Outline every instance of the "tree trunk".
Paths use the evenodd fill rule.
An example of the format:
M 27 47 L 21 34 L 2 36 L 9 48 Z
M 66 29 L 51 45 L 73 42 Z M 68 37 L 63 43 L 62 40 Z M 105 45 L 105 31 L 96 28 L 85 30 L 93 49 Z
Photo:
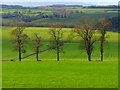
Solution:
M 88 54 L 88 60 L 91 61 L 91 54 Z
M 19 55 L 19 61 L 21 61 L 21 48 L 19 48 L 19 53 L 18 51 Z
M 38 60 L 39 56 L 39 51 L 37 47 L 36 56 L 37 61 L 39 61 L 39 58 Z
M 103 41 L 101 41 L 100 51 L 101 55 L 100 54 L 101 60 L 102 62 L 103 60 Z
M 37 62 L 38 60 L 38 53 L 37 51 L 36 56 Z
M 59 61 L 59 51 L 57 51 L 57 61 Z
M 59 61 L 59 47 L 57 43 L 57 61 Z
M 87 50 L 88 57 L 88 60 L 91 61 L 91 48 L 90 50 L 91 47 L 89 42 Z

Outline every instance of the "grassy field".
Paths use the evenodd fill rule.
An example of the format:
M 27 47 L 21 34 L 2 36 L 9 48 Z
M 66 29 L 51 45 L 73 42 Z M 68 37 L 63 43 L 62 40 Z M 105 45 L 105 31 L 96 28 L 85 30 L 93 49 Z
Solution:
M 17 11 L 18 12 L 20 12 L 22 16 L 23 18 L 24 16 L 24 20 L 22 17 L 21 19 L 29 26 L 47 26 L 51 24 L 52 23 L 58 23 L 68 26 L 70 26 L 77 23 L 78 25 L 78 23 L 82 23 L 82 25 L 84 20 L 83 17 L 87 17 L 92 19 L 93 21 L 92 23 L 96 24 L 98 20 L 98 19 L 102 18 L 106 18 L 112 21 L 111 19 L 115 17 L 118 17 L 118 12 L 113 9 L 109 9 L 101 8 L 100 9 L 94 8 L 96 9 L 87 8 L 71 7 L 67 7 L 63 9 L 68 10 L 76 11 L 77 10 L 81 13 L 76 13 L 72 14 L 68 17 L 64 18 L 61 18 L 57 19 L 57 17 L 53 15 L 52 8 L 44 9 L 3 9 L 2 13 L 5 14 L 12 14 Z M 13 23 L 17 20 L 18 20 L 19 17 L 15 16 L 17 17 L 13 17 L 5 18 L 3 20 L 3 25 L 9 25 L 13 24 L 14 25 Z M 39 14 L 40 12 L 45 14 L 42 15 L 46 15 L 49 17 L 44 18 L 31 19 L 29 22 L 30 17 L 31 18 L 39 16 L 38 12 Z M 52 20 L 50 17 L 53 16 Z
M 117 16 L 117 12 L 112 13 L 114 12 L 104 12 L 104 9 L 102 9 L 100 13 L 99 9 L 98 12 L 96 8 L 96 10 L 92 9 L 90 10 L 86 10 L 82 9 L 84 10 L 80 10 L 84 12 L 83 13 L 70 15 L 70 17 L 62 19 L 54 19 L 46 18 L 35 20 L 34 20 L 31 22 L 28 23 L 32 25 L 36 24 L 34 25 L 41 25 L 39 24 L 43 25 L 41 24 L 45 25 L 44 24 L 48 25 L 46 24 L 57 23 L 69 25 L 72 25 L 73 23 L 73 25 L 77 23 L 83 23 L 84 20 L 82 19 L 85 17 L 92 18 L 90 19 L 95 20 L 91 23 L 95 23 L 99 20 L 98 19 L 102 18 L 106 18 L 106 17 L 110 19 Z
M 94 60 L 99 60 L 100 53 L 99 52 L 99 45 L 98 41 L 95 45 L 94 52 L 93 50 L 92 58 L 93 62 L 88 62 L 87 57 L 87 56 L 84 50 L 80 49 L 79 46 L 78 39 L 74 39 L 71 43 L 65 43 L 64 48 L 65 53 L 61 53 L 60 58 L 60 62 L 56 62 L 56 55 L 54 51 L 49 51 L 42 53 L 39 54 L 39 59 L 43 61 L 41 62 L 36 62 L 35 57 L 35 56 L 30 57 L 23 60 L 23 62 L 17 62 L 19 61 L 14 62 L 10 62 L 11 59 L 17 58 L 17 52 L 13 51 L 12 51 L 10 39 L 10 35 L 11 29 L 12 31 L 14 27 L 3 27 L 2 34 L 3 48 L 2 46 L 3 58 L 3 63 L 2 61 L 3 67 L 3 87 L 6 88 L 12 87 L 17 88 L 26 88 L 24 87 L 33 88 L 83 88 L 114 88 L 118 87 L 118 37 L 118 33 L 110 32 L 106 33 L 109 35 L 108 41 L 109 42 L 105 44 L 105 50 L 104 57 L 105 61 L 103 62 L 97 62 Z M 43 41 L 42 39 L 44 46 L 40 49 L 45 49 L 49 43 L 48 40 L 49 42 L 48 28 L 42 28 L 30 27 L 26 29 L 24 33 L 28 34 L 31 39 L 33 37 L 33 33 L 37 32 L 43 37 Z M 28 52 L 22 56 L 29 54 L 33 52 L 33 51 L 29 41 L 26 46 L 27 51 Z M 64 28 L 65 33 L 64 40 L 67 39 L 67 35 L 69 34 L 71 29 L 69 28 Z M 5 60 L 9 60 L 10 61 L 5 61 Z
M 64 60 L 68 59 L 81 60 L 86 60 L 87 58 L 86 52 L 82 49 L 79 46 L 79 42 L 78 42 L 79 40 L 78 39 L 74 39 L 71 43 L 65 43 L 64 48 L 63 46 L 64 50 L 65 53 L 61 53 L 61 59 Z M 117 60 L 118 54 L 117 55 L 118 51 L 117 53 L 118 47 L 118 33 L 109 32 L 107 33 L 109 37 L 107 41 L 109 42 L 105 44 L 105 60 Z M 12 45 L 10 41 L 11 38 L 10 33 L 13 28 L 7 27 L 3 27 L 3 40 L 2 38 L 3 42 L 3 60 L 8 60 L 12 59 L 17 58 L 17 53 L 18 52 L 12 51 Z M 30 28 L 26 28 L 25 32 L 23 32 L 28 34 L 30 38 L 33 37 L 33 33 L 38 32 L 40 36 L 41 34 L 42 39 L 43 47 L 41 47 L 42 50 L 47 48 L 47 45 L 50 43 L 48 42 L 50 37 L 49 36 L 48 30 L 50 29 L 46 28 L 42 28 L 28 27 Z M 57 55 L 53 52 L 55 51 L 49 51 L 42 53 L 38 56 L 40 56 L 40 59 L 46 60 L 47 58 L 47 60 L 51 59 L 55 59 L 55 55 Z M 95 47 L 93 53 L 92 57 L 94 61 L 99 59 L 99 53 L 100 55 L 99 48 L 99 43 L 97 42 L 94 47 Z M 31 45 L 31 43 L 29 42 L 27 42 L 26 49 L 27 49 L 27 53 L 23 54 L 24 55 L 29 54 L 33 52 Z M 71 29 L 70 28 L 66 28 L 65 30 L 64 28 L 65 34 L 63 38 L 65 40 L 67 40 L 68 37 L 67 37 L 69 34 Z M 32 57 L 24 59 L 26 60 L 30 60 L 31 62 L 31 58 L 34 59 L 35 57 L 36 56 L 32 56 Z M 30 48 L 32 49 L 29 49 Z
M 117 62 L 88 62 L 70 61 L 62 61 L 58 62 L 52 61 L 44 61 L 42 62 L 3 62 L 3 88 L 43 88 L 117 88 L 118 86 L 118 69 Z

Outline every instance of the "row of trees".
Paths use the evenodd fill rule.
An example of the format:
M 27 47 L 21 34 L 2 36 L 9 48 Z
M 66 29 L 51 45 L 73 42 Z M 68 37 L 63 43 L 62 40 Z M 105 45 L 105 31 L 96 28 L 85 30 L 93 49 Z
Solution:
M 52 19 L 56 18 L 59 19 L 64 18 L 68 18 L 70 15 L 75 14 L 79 14 L 80 13 L 79 10 L 67 10 L 63 8 L 56 8 L 52 10 L 53 16 L 52 15 L 51 19 L 54 18 Z M 81 11 L 81 13 L 82 13 L 82 12 Z
M 56 19 L 66 18 L 73 14 L 79 14 L 80 13 L 79 10 L 66 10 L 62 8 L 61 9 L 59 8 L 55 9 L 51 9 L 53 10 L 51 12 L 54 14 L 48 14 L 41 12 L 33 12 L 29 9 L 26 9 L 22 11 L 18 11 L 10 12 L 8 10 L 8 13 L 2 14 L 2 18 L 11 18 L 19 20 L 20 19 L 25 22 L 30 22 L 34 20 L 46 18 L 54 19 L 58 18 Z M 29 14 L 28 13 L 33 15 L 31 16 L 27 15 L 26 17 L 26 14 Z
M 108 30 L 111 25 L 111 22 L 108 20 L 104 18 L 103 18 L 99 20 L 98 24 L 93 27 L 91 27 L 91 26 L 86 24 L 84 25 L 76 25 L 73 30 L 74 33 L 76 33 L 75 37 L 76 36 L 82 38 L 83 42 L 84 48 L 85 49 L 88 56 L 88 60 L 91 61 L 91 55 L 93 51 L 93 46 L 96 41 L 99 41 L 100 43 L 100 57 L 102 62 L 103 60 L 104 46 L 105 40 L 106 42 L 106 36 L 107 38 L 106 33 L 107 29 Z M 100 34 L 100 38 L 97 39 L 95 36 L 96 32 L 96 29 Z
M 45 18 L 49 18 L 51 16 L 41 12 L 31 13 L 28 14 L 33 14 L 31 16 L 23 14 L 25 13 L 16 12 L 12 12 L 14 13 L 10 13 L 0 14 L 2 18 L 9 19 L 13 18 L 11 19 L 16 20 L 21 20 L 25 22 L 31 22 L 31 21 Z M 37 14 L 37 15 L 36 16 L 36 14 Z
M 111 24 L 111 22 L 104 18 L 103 18 L 101 19 L 100 19 L 97 25 L 93 26 L 91 26 L 87 24 L 81 25 L 79 24 L 75 25 L 73 29 L 71 30 L 71 34 L 69 35 L 69 39 L 71 40 L 76 37 L 78 37 L 82 39 L 85 51 L 86 51 L 88 58 L 89 61 L 91 61 L 91 57 L 93 50 L 93 46 L 96 41 L 100 41 L 100 53 L 101 61 L 103 61 L 104 49 L 104 43 L 106 40 L 106 32 L 109 28 Z M 64 49 L 62 48 L 65 42 L 64 40 L 63 42 L 63 38 L 64 32 L 62 28 L 62 25 L 58 24 L 52 24 L 50 28 L 49 27 L 50 40 L 50 44 L 47 46 L 49 46 L 47 50 L 52 49 L 54 49 L 56 52 L 57 57 L 57 61 L 59 61 L 60 55 L 59 56 L 60 52 Z M 17 24 L 17 28 L 13 30 L 11 34 L 12 36 L 12 42 L 14 50 L 18 51 L 18 58 L 20 62 L 22 58 L 22 53 L 25 53 L 26 51 L 24 46 L 26 41 L 29 39 L 28 35 L 23 33 L 23 32 L 25 29 L 25 28 L 23 24 Z M 35 37 L 32 41 L 33 46 L 34 50 L 34 53 L 30 55 L 32 55 L 36 54 L 36 58 L 38 62 L 39 61 L 38 57 L 40 52 L 40 47 L 42 46 L 41 41 L 41 37 L 37 34 L 39 33 L 34 33 Z M 100 36 L 99 40 L 94 37 L 97 29 L 98 32 L 99 30 Z M 28 56 L 30 56 L 29 54 Z

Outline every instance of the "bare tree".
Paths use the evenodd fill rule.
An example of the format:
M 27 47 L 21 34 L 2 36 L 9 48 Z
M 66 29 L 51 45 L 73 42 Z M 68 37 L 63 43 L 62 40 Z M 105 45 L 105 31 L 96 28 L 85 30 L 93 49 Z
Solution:
M 67 18 L 68 17 L 74 13 L 76 13 L 71 10 L 66 10 L 62 8 L 57 8 L 52 10 L 53 15 L 57 17 L 57 19 Z
M 33 41 L 32 42 L 34 50 L 34 51 L 36 54 L 36 60 L 39 61 L 39 55 L 40 47 L 42 46 L 41 42 L 41 38 L 38 34 L 38 33 L 33 34 L 35 35 L 35 37 Z
M 59 61 L 59 59 L 60 55 L 59 55 L 62 49 L 62 47 L 64 43 L 62 40 L 64 32 L 63 33 L 62 26 L 59 24 L 52 24 L 50 29 L 49 33 L 51 37 L 50 40 L 51 38 L 50 47 L 53 49 L 54 46 L 55 47 L 57 48 L 54 48 L 54 50 L 56 50 L 57 57 L 57 61 Z
M 104 54 L 103 56 L 104 52 L 104 43 L 106 40 L 106 32 L 109 28 L 111 26 L 111 22 L 108 20 L 104 18 L 100 18 L 102 19 L 99 19 L 99 21 L 97 25 L 97 29 L 98 29 L 101 35 L 100 38 L 100 57 L 102 62 L 103 60 Z
M 90 26 L 85 24 L 86 25 L 76 25 L 73 31 L 77 34 L 75 35 L 81 38 L 82 38 L 84 45 L 84 47 L 86 51 L 88 56 L 88 60 L 91 61 L 91 55 L 93 50 L 93 46 L 96 41 L 95 37 L 94 39 L 95 30 L 92 30 L 94 29 Z
M 18 51 L 19 62 L 20 60 L 21 62 L 21 57 L 22 53 L 25 53 L 26 51 L 24 47 L 24 45 L 27 39 L 28 39 L 28 35 L 24 34 L 23 33 L 23 32 L 25 28 L 23 24 L 22 23 L 18 23 L 20 24 L 17 24 L 17 28 L 15 28 L 11 33 L 12 37 L 12 41 L 11 39 L 13 46 L 14 50 L 17 51 Z

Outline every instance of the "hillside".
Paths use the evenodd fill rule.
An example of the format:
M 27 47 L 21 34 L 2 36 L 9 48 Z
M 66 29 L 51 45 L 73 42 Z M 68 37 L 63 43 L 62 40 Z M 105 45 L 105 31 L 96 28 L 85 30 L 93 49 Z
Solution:
M 92 19 L 93 19 L 91 23 L 92 24 L 96 24 L 100 18 L 105 18 L 109 19 L 112 23 L 112 25 L 110 31 L 114 31 L 118 32 L 118 27 L 119 23 L 116 19 L 119 17 L 118 14 L 118 8 L 115 7 L 117 6 L 109 6 L 103 7 L 95 6 L 97 7 L 92 6 L 86 7 L 79 5 L 64 5 L 61 7 L 55 6 L 57 5 L 42 7 L 25 7 L 14 5 L 16 6 L 9 5 L 11 6 L 3 5 L 3 8 L 1 13 L 0 11 L 3 21 L 2 25 L 5 26 L 14 26 L 16 22 L 21 22 L 21 21 L 26 23 L 26 26 L 35 27 L 35 26 L 40 27 L 48 27 L 53 23 L 59 23 L 63 25 L 63 27 L 72 27 L 75 25 L 73 24 L 83 23 L 86 17 Z

